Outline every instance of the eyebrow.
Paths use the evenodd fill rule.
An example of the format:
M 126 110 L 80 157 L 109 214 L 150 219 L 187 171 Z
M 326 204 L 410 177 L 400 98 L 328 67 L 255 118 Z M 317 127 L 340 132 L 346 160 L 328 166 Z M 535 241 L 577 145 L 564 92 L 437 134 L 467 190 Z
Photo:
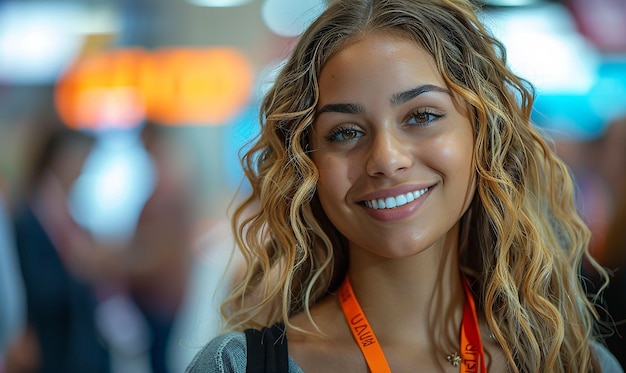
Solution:
M 448 94 L 450 94 L 449 90 L 432 84 L 425 84 L 412 89 L 395 94 L 390 99 L 392 106 L 398 106 L 424 93 L 431 92 L 442 92 Z M 350 114 L 359 114 L 364 112 L 365 110 L 362 105 L 353 103 L 335 103 L 322 106 L 316 113 L 316 116 L 326 112 L 330 112 Z
M 428 84 L 426 85 L 422 85 L 412 89 L 402 92 L 393 95 L 390 101 L 393 106 L 397 106 L 402 104 L 424 93 L 431 92 L 442 92 L 448 94 L 450 94 L 449 90 L 435 85 Z
M 329 104 L 325 105 L 319 109 L 316 113 L 316 115 L 326 112 L 331 112 L 351 114 L 357 114 L 362 113 L 365 111 L 362 105 L 358 104 L 346 103 L 336 103 L 334 104 Z

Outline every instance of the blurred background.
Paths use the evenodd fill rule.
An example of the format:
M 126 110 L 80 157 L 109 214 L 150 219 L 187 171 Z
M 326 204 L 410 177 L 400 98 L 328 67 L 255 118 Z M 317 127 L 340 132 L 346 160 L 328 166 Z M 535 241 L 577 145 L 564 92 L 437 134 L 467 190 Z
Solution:
M 244 196 L 246 187 L 237 156 L 257 132 L 259 102 L 302 31 L 327 6 L 325 0 L 0 0 L 0 302 L 0 372 L 182 372 L 199 348 L 218 332 L 218 303 L 234 277 L 225 268 L 233 248 L 228 223 L 229 205 L 240 188 Z M 620 269 L 625 263 L 624 215 L 626 204 L 626 0 L 484 0 L 480 17 L 506 46 L 510 68 L 534 84 L 538 94 L 532 119 L 555 140 L 555 147 L 572 169 L 579 191 L 579 208 L 593 232 L 592 253 L 603 265 L 616 270 L 617 282 L 624 282 Z M 614 335 L 612 348 L 623 361 L 626 355 L 623 339 Z M 623 301 L 608 305 L 616 319 L 626 319 Z M 613 286 L 606 302 L 626 298 L 625 289 Z M 85 355 L 84 362 L 70 356 Z

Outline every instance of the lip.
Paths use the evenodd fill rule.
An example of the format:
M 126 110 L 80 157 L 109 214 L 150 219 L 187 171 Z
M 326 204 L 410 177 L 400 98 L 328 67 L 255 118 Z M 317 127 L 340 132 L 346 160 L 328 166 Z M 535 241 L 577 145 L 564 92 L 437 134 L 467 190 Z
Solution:
M 363 196 L 364 198 L 360 199 L 358 203 L 361 208 L 370 216 L 379 221 L 390 222 L 402 220 L 414 214 L 422 205 L 436 186 L 436 184 L 422 184 L 420 185 L 408 185 L 386 190 L 379 191 Z M 373 209 L 366 206 L 364 202 L 374 199 L 383 199 L 389 197 L 393 197 L 415 191 L 419 190 L 429 188 L 426 192 L 418 198 L 410 202 L 398 207 L 390 209 Z

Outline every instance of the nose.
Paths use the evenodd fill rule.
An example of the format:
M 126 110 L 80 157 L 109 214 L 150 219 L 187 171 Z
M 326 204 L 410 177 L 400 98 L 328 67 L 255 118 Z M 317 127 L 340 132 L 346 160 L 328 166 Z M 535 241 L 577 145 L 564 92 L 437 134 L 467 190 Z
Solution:
M 379 177 L 384 176 L 388 177 L 394 175 L 407 169 L 411 166 L 412 159 L 411 154 L 411 145 L 403 139 L 402 134 L 391 131 L 383 131 L 372 136 L 366 167 L 367 173 L 371 176 Z

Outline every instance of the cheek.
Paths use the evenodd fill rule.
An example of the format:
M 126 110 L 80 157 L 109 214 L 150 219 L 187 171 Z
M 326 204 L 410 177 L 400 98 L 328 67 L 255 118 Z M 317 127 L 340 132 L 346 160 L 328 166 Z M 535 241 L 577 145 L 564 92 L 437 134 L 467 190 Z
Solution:
M 455 189 L 459 196 L 459 197 L 463 196 L 463 212 L 468 208 L 474 194 L 476 187 L 476 177 L 477 177 L 474 166 L 474 148 L 473 141 L 466 141 L 461 143 L 457 143 L 457 147 L 448 149 L 445 156 L 448 158 L 450 167 L 449 171 L 456 185 Z
M 422 153 L 428 156 L 431 163 L 436 164 L 438 169 L 450 177 L 456 178 L 461 176 L 459 173 L 464 177 L 471 172 L 472 159 L 473 155 L 473 145 L 472 141 L 468 141 L 465 137 L 457 134 L 452 135 L 440 138 L 437 142 L 432 144 L 433 146 L 427 149 Z
M 355 167 L 351 167 L 345 158 L 339 158 L 324 154 L 320 154 L 313 157 L 313 161 L 318 169 L 319 176 L 317 186 L 317 190 L 321 200 L 343 200 L 348 192 L 356 177 Z
M 445 181 L 451 186 L 458 195 L 470 199 L 473 195 L 476 183 L 476 176 L 473 163 L 474 151 L 474 146 L 471 134 L 467 134 L 463 132 L 456 136 L 452 136 L 439 142 L 435 150 L 430 153 L 431 156 L 430 161 L 443 176 Z

